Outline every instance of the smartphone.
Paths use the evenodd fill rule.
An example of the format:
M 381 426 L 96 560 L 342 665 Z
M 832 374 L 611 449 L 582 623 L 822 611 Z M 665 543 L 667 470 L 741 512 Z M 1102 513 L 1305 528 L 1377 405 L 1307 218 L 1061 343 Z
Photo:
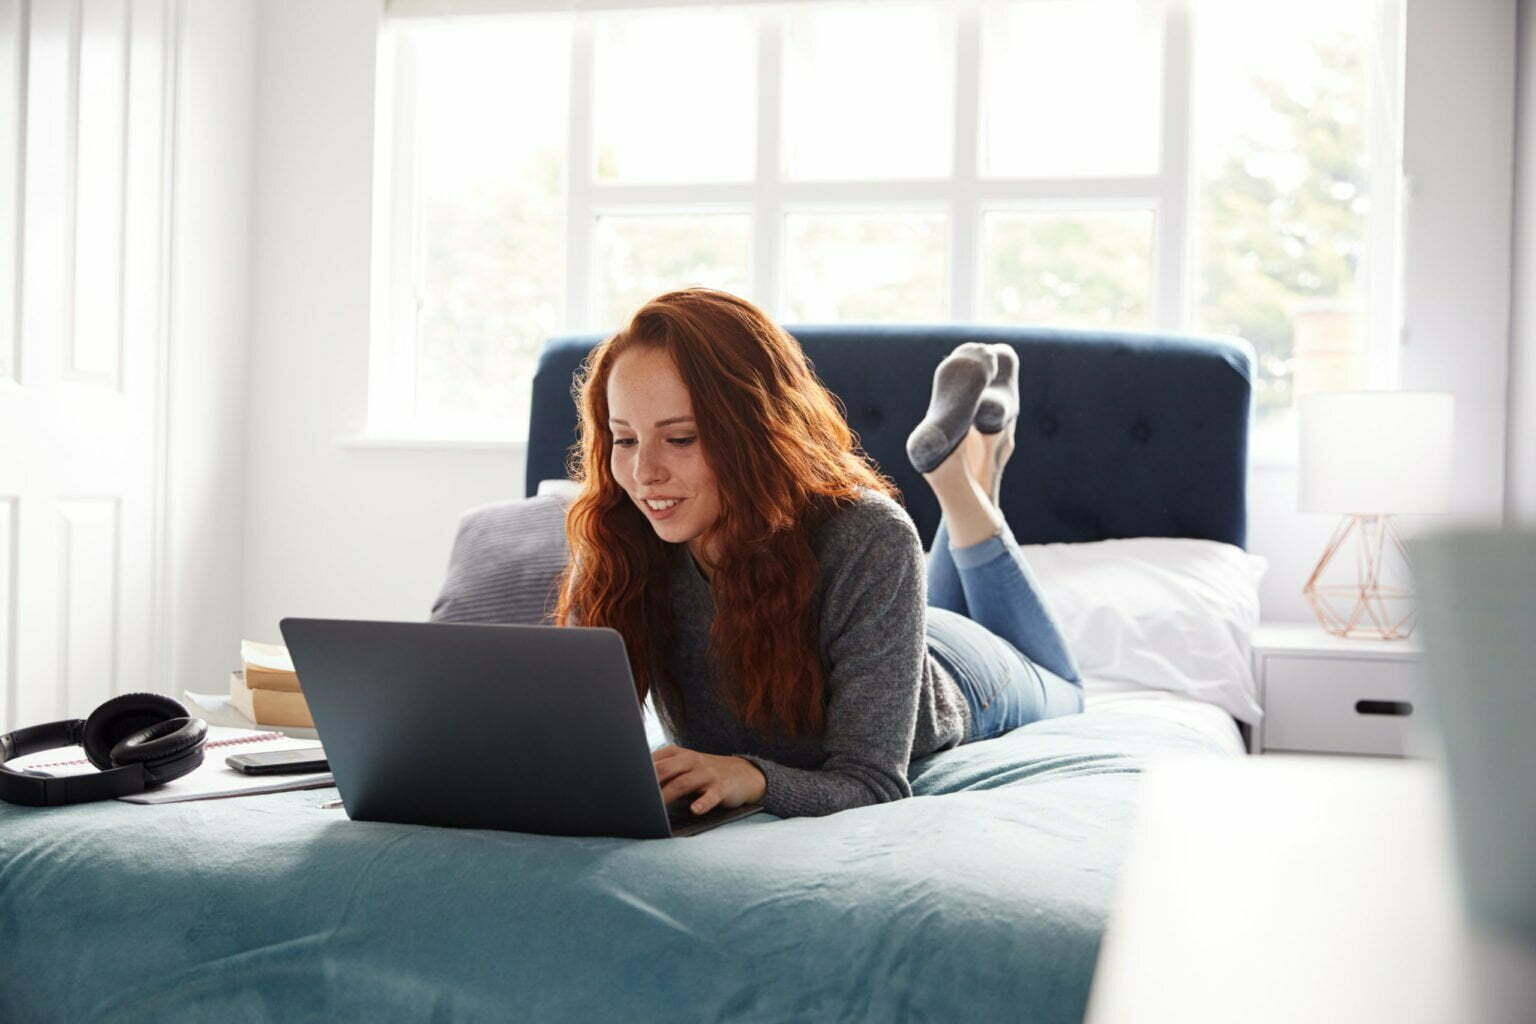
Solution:
M 226 764 L 231 768 L 249 775 L 310 773 L 329 771 L 329 766 L 321 746 L 239 754 L 226 757 Z

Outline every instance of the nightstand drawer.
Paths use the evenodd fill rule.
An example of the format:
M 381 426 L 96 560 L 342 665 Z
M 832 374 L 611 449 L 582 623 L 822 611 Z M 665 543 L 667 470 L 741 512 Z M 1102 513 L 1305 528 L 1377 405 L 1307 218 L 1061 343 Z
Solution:
M 1413 682 L 1414 664 L 1405 661 L 1271 656 L 1264 659 L 1264 696 L 1263 745 L 1265 749 L 1395 755 L 1405 754 L 1405 738 L 1412 716 L 1421 712 L 1414 704 Z

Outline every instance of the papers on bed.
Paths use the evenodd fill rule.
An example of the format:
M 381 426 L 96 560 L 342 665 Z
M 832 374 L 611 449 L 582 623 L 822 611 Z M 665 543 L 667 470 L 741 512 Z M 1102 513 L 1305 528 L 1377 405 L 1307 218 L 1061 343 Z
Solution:
M 231 754 L 314 747 L 314 740 L 285 736 L 280 733 L 210 725 L 203 764 L 188 775 L 147 791 L 117 798 L 129 803 L 154 804 L 209 799 L 321 787 L 335 785 L 330 772 L 297 775 L 246 775 L 228 767 L 224 759 Z M 37 769 L 58 777 L 96 771 L 79 747 L 48 751 L 11 762 L 12 767 Z
M 130 803 L 155 804 L 334 786 L 333 774 L 325 772 L 296 775 L 245 775 L 227 766 L 224 758 L 233 753 L 252 753 L 315 746 L 311 740 L 274 733 L 217 726 L 210 726 L 204 763 L 188 775 L 151 790 L 118 798 Z

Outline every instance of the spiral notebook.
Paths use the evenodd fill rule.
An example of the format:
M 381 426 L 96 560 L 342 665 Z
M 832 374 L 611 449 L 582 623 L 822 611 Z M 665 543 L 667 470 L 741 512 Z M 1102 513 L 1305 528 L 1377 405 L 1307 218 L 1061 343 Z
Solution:
M 287 736 L 282 733 L 209 725 L 204 762 L 190 774 L 155 788 L 116 798 L 125 802 L 144 804 L 158 804 L 334 786 L 333 774 L 324 772 L 289 775 L 246 775 L 228 767 L 224 759 L 230 754 L 282 750 L 316 746 L 315 740 Z M 11 767 L 41 770 L 57 776 L 88 773 L 96 770 L 84 756 L 65 759 L 58 757 L 64 751 L 54 750 L 11 761 Z

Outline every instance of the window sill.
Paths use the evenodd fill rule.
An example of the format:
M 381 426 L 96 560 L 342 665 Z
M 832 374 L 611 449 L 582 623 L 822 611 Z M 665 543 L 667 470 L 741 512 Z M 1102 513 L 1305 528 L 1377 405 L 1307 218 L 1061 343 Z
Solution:
M 334 443 L 340 448 L 351 449 L 438 450 L 524 452 L 528 449 L 526 440 L 503 439 L 483 437 L 459 437 L 432 435 L 395 434 L 372 432 L 364 432 L 356 434 L 336 436 Z

